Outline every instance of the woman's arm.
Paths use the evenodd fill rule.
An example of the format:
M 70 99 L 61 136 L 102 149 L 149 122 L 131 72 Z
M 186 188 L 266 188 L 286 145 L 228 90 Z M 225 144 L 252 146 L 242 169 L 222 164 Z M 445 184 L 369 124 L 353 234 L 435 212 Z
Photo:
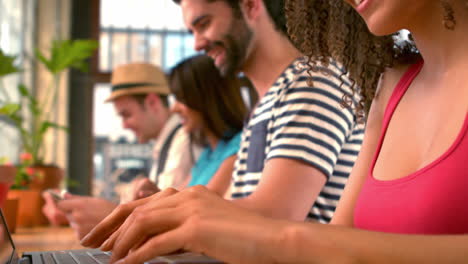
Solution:
M 275 263 L 383 263 L 429 263 L 465 263 L 468 259 L 468 235 L 446 236 L 399 235 L 365 231 L 341 226 L 286 221 L 270 219 L 259 214 L 242 208 L 220 197 L 202 186 L 196 186 L 178 193 L 172 190 L 172 195 L 164 195 L 143 204 L 139 200 L 140 204 L 103 246 L 102 250 L 112 250 L 113 261 L 122 260 L 126 263 L 141 263 L 157 256 L 183 250 L 202 253 L 228 263 L 250 264 Z M 109 231 L 114 230 L 119 221 L 120 211 L 125 211 L 125 205 L 120 207 L 95 228 L 82 242 L 84 246 L 99 246 L 95 242 L 109 236 Z
M 216 172 L 207 185 L 208 189 L 213 191 L 219 195 L 219 196 L 223 197 L 226 191 L 228 190 L 232 177 L 233 170 L 237 155 L 232 155 L 225 159 Z
M 384 113 L 394 88 L 407 67 L 402 67 L 398 69 L 388 69 L 380 79 L 374 100 L 373 101 L 366 121 L 366 125 L 364 139 L 360 152 L 339 202 L 332 219 L 331 224 L 353 227 L 354 211 L 355 205 L 362 186 L 369 173 L 370 166 L 376 151 L 381 132 Z
M 372 105 L 367 119 L 364 138 L 362 146 L 357 159 L 354 165 L 339 202 L 332 219 L 330 223 L 332 224 L 348 226 L 353 226 L 353 219 L 355 204 L 359 195 L 362 186 L 369 173 L 369 169 L 373 158 L 375 154 L 381 128 L 383 114 L 379 102 L 374 101 Z
M 279 263 L 367 263 L 392 264 L 396 263 L 403 264 L 423 263 L 427 264 L 450 263 L 468 263 L 468 235 L 404 235 L 374 232 L 339 226 L 329 225 L 321 225 L 309 223 L 298 223 L 284 229 L 282 241 L 283 249 Z

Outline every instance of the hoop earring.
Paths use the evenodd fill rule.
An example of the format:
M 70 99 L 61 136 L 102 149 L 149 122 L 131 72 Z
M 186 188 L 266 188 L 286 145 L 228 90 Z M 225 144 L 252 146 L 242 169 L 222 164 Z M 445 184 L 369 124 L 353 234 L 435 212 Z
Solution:
M 443 24 L 446 29 L 450 30 L 454 30 L 456 25 L 456 21 L 454 15 L 455 12 L 450 4 L 447 0 L 440 0 L 443 10 Z M 468 4 L 468 1 L 465 2 Z

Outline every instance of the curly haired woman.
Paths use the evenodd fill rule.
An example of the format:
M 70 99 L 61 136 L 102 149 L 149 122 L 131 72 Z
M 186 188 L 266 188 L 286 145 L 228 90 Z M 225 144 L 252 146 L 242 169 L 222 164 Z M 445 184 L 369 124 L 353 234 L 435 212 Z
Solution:
M 99 245 L 113 233 L 104 245 L 103 249 L 112 249 L 126 263 L 138 263 L 157 255 L 165 254 L 181 249 L 203 253 L 229 263 L 466 263 L 468 259 L 468 164 L 468 33 L 468 5 L 466 0 L 346 0 L 290 0 L 286 6 L 291 37 L 301 51 L 310 57 L 310 70 L 314 71 L 316 62 L 327 63 L 332 56 L 345 66 L 354 80 L 354 92 L 363 94 L 363 100 L 356 106 L 367 120 L 365 141 L 331 225 L 324 225 L 273 220 L 244 210 L 224 201 L 205 189 L 197 188 L 178 193 L 170 190 L 160 194 L 156 202 L 139 206 L 117 232 L 112 232 L 122 224 L 121 217 L 128 214 L 139 204 L 118 210 L 83 241 L 85 245 Z M 409 42 L 395 35 L 400 29 L 408 29 L 411 33 Z M 145 217 L 145 212 L 151 212 L 153 217 Z M 94 244 L 89 241 L 101 237 Z

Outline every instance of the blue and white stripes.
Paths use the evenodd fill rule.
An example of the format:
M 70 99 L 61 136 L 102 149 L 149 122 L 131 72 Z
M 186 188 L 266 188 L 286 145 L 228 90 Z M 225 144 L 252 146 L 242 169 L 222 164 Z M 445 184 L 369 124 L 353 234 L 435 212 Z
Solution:
M 254 192 L 261 178 L 264 165 L 267 160 L 280 157 L 301 160 L 322 171 L 328 178 L 327 182 L 310 211 L 308 218 L 317 220 L 325 223 L 330 221 L 347 179 L 361 146 L 364 132 L 364 125 L 357 123 L 353 111 L 340 105 L 344 93 L 350 93 L 349 80 L 342 83 L 343 75 L 342 70 L 334 64 L 329 65 L 326 75 L 322 71 L 312 72 L 312 81 L 313 86 L 309 86 L 307 81 L 310 77 L 306 70 L 303 59 L 298 59 L 286 69 L 258 104 L 243 132 L 241 145 L 238 155 L 233 176 L 232 198 L 242 198 Z M 358 101 L 359 97 L 355 96 L 353 100 Z M 294 175 L 285 175 L 285 177 L 294 177 Z

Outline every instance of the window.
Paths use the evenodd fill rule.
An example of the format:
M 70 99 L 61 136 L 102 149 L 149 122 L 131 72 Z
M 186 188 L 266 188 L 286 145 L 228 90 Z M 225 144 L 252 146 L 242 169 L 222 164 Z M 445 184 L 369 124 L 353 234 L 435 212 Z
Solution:
M 99 71 L 106 72 L 111 72 L 116 65 L 131 62 L 143 61 L 152 63 L 161 67 L 166 70 L 173 66 L 182 59 L 194 54 L 193 45 L 193 37 L 188 33 L 183 24 L 180 7 L 175 4 L 170 0 L 161 1 L 149 0 L 101 0 L 100 25 L 100 34 Z
M 94 108 L 93 121 L 95 150 L 93 160 L 95 177 L 93 193 L 109 199 L 116 199 L 115 187 L 119 188 L 119 182 L 129 182 L 137 175 L 148 170 L 152 162 L 152 147 L 148 144 L 144 145 L 136 144 L 134 134 L 122 128 L 121 121 L 114 111 L 112 104 L 105 104 L 104 100 L 111 93 L 109 83 L 110 73 L 118 65 L 133 62 L 148 62 L 159 66 L 166 71 L 183 59 L 195 54 L 193 47 L 193 36 L 189 34 L 184 25 L 180 8 L 170 0 L 101 0 L 100 9 L 99 39 L 100 45 L 96 70 L 101 76 L 100 83 L 96 84 L 94 90 Z
M 33 11 L 37 1 L 0 0 L 0 47 L 6 54 L 19 56 L 16 61 L 21 68 L 28 69 L 33 66 L 29 60 L 32 49 L 32 44 L 34 28 L 33 19 Z M 0 157 L 8 157 L 12 162 L 16 162 L 17 155 L 19 150 L 19 138 L 16 130 L 10 126 L 8 121 L 0 116 L 0 144 L 3 148 L 0 148 Z M 28 84 L 32 83 L 32 76 L 24 74 L 15 74 L 14 76 L 10 76 L 2 80 L 1 87 L 8 90 L 12 100 L 19 99 L 16 88 L 17 84 L 20 82 Z M 6 99 L 4 93 L 0 92 L 0 102 Z

